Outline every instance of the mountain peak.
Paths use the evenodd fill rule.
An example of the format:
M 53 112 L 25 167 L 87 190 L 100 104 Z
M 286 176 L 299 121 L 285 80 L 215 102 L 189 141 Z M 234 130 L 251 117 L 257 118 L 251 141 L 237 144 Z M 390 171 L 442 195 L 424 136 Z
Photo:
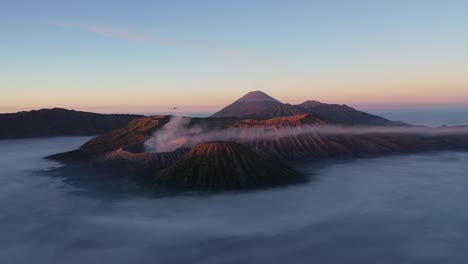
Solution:
M 237 100 L 237 102 L 269 102 L 282 103 L 272 97 L 261 91 L 252 91 L 250 92 L 249 92 Z
M 240 98 L 228 106 L 222 109 L 216 113 L 211 116 L 214 117 L 228 117 L 251 118 L 259 118 L 263 119 L 281 116 L 291 116 L 305 113 L 299 109 L 292 105 L 284 104 L 261 91 L 251 91 Z

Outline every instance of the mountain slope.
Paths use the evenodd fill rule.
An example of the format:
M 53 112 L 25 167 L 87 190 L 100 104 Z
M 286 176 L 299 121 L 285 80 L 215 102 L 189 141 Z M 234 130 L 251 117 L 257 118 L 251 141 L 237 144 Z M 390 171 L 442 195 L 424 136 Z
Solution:
M 346 105 L 331 104 L 327 104 L 316 101 L 311 101 L 309 100 L 295 106 L 305 112 L 330 120 L 341 123 L 355 125 L 388 125 L 392 126 L 403 125 L 408 125 L 404 123 L 397 121 L 391 121 L 384 118 L 357 110 Z
M 73 136 L 96 135 L 105 133 L 118 128 L 123 127 L 139 115 L 115 114 L 100 114 L 56 108 L 52 109 L 44 109 L 31 111 L 6 114 L 0 114 L 0 139 L 11 138 L 51 137 L 54 136 Z
M 199 144 L 192 149 L 178 161 L 167 169 L 162 170 L 160 174 L 154 178 L 157 184 L 166 185 L 187 189 L 212 190 L 239 189 L 282 184 L 298 181 L 301 177 L 296 173 L 281 163 L 269 161 L 258 156 L 247 147 L 241 144 L 230 142 L 211 142 Z
M 292 116 L 305 113 L 303 111 L 293 106 L 288 104 L 284 104 L 264 93 L 260 91 L 254 91 L 248 93 L 231 104 L 211 116 L 212 117 L 226 117 L 249 118 L 259 118 L 263 119 L 281 116 Z
M 274 157 L 286 160 L 315 159 L 324 159 L 338 157 L 357 157 L 383 155 L 388 154 L 443 149 L 468 148 L 468 135 L 427 136 L 427 135 L 390 133 L 386 134 L 381 133 L 377 134 L 352 134 L 332 133 L 322 134 L 316 131 L 318 125 L 328 125 L 316 117 L 308 114 L 290 117 L 281 117 L 265 120 L 241 120 L 226 127 L 226 138 L 237 138 L 241 134 L 240 141 L 262 157 Z M 342 127 L 346 129 L 347 125 Z

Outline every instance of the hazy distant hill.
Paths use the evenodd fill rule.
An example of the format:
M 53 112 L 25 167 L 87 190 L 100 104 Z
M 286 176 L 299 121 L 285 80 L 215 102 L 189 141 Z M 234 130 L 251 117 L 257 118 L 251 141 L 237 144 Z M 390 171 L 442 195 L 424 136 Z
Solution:
M 249 118 L 265 119 L 284 116 L 292 116 L 304 114 L 311 114 L 327 120 L 345 124 L 362 125 L 406 125 L 405 123 L 397 121 L 391 121 L 381 117 L 359 111 L 346 105 L 326 104 L 315 101 L 307 101 L 298 105 L 285 104 L 260 91 L 254 91 L 248 93 L 220 111 L 212 115 L 212 117 L 226 117 Z
M 346 105 L 331 104 L 321 103 L 321 102 L 309 100 L 295 106 L 299 108 L 308 113 L 316 115 L 326 119 L 341 123 L 349 124 L 372 125 L 408 125 L 404 123 L 399 121 L 393 121 L 374 115 L 357 110 Z
M 139 117 L 138 115 L 116 114 L 100 114 L 70 110 L 57 108 L 45 109 L 14 113 L 4 114 L 0 114 L 0 139 L 13 138 L 51 137 L 54 136 L 66 136 L 97 135 L 105 133 L 118 128 L 126 126 L 132 119 Z

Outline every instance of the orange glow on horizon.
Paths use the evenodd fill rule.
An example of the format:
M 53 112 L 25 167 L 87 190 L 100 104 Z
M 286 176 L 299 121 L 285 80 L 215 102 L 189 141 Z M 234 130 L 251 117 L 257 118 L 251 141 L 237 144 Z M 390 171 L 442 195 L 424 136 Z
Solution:
M 252 89 L 233 89 L 232 85 L 228 85 L 229 89 L 217 89 L 209 86 L 202 94 L 195 89 L 164 89 L 169 92 L 145 88 L 138 92 L 123 88 L 115 89 L 112 94 L 107 93 L 105 89 L 92 91 L 73 90 L 73 94 L 69 91 L 54 91 L 53 95 L 46 95 L 42 90 L 26 95 L 17 95 L 4 93 L 0 99 L 0 112 L 4 113 L 56 107 L 87 111 L 109 113 L 139 113 L 172 112 L 172 107 L 178 107 L 178 112 L 215 112 L 228 105 Z M 375 108 L 384 107 L 390 108 L 403 106 L 460 105 L 468 105 L 468 85 L 463 82 L 399 82 L 355 82 L 350 81 L 346 82 L 322 83 L 311 83 L 294 86 L 298 88 L 285 89 L 283 84 L 272 85 L 267 89 L 258 88 L 283 103 L 298 104 L 308 100 L 316 100 L 324 103 L 345 104 L 356 107 L 362 106 Z

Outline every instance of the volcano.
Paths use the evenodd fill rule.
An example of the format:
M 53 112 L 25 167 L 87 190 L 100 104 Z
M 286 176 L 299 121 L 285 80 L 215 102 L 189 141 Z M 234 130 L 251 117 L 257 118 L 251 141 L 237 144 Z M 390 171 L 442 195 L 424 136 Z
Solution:
M 182 124 L 171 116 L 156 116 L 135 118 L 124 127 L 94 138 L 76 150 L 52 155 L 46 158 L 72 163 L 81 163 L 101 166 L 124 171 L 136 171 L 145 176 L 150 175 L 158 185 L 164 185 L 186 189 L 209 190 L 239 189 L 284 184 L 301 178 L 282 163 L 302 161 L 318 161 L 328 159 L 377 156 L 400 153 L 440 150 L 466 150 L 468 146 L 468 134 L 438 134 L 374 133 L 356 134 L 338 133 L 343 129 L 358 129 L 362 126 L 375 126 L 380 129 L 393 125 L 400 125 L 388 120 L 359 111 L 345 105 L 329 105 L 314 101 L 309 101 L 297 106 L 282 103 L 260 91 L 255 91 L 247 94 L 211 117 L 205 118 L 193 118 Z M 145 143 L 159 135 L 172 141 L 182 139 L 183 144 L 166 152 L 151 153 Z M 336 133 L 321 133 L 318 128 L 328 126 L 337 128 Z M 167 126 L 178 131 L 165 129 Z
M 246 94 L 231 104 L 211 116 L 212 117 L 226 117 L 249 118 L 257 118 L 264 119 L 282 116 L 292 116 L 306 113 L 302 110 L 289 104 L 285 104 L 260 91 L 253 91 Z
M 210 190 L 242 189 L 267 186 L 281 185 L 294 182 L 302 179 L 296 172 L 277 161 L 274 162 L 260 157 L 247 147 L 241 144 L 232 142 L 210 142 L 208 143 L 202 143 L 192 148 L 189 152 L 173 165 L 166 169 L 162 170 L 160 174 L 154 178 L 156 183 L 185 189 Z

